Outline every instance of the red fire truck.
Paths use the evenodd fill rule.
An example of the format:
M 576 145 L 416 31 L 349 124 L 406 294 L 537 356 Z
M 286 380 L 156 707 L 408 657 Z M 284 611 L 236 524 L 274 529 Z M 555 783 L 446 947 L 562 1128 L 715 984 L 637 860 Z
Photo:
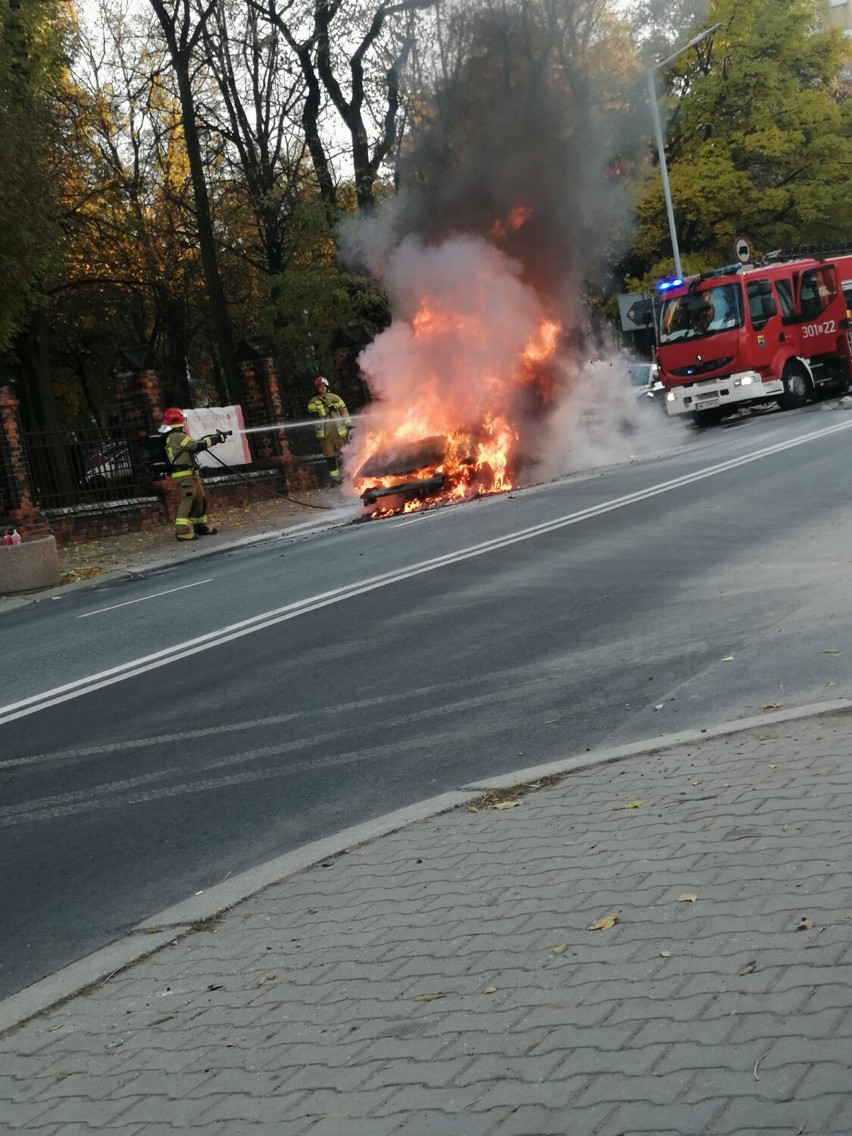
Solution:
M 802 251 L 787 260 L 777 253 L 758 263 L 737 264 L 659 285 L 657 354 L 659 378 L 666 388 L 666 407 L 668 415 L 690 415 L 699 426 L 711 425 L 741 408 L 774 401 L 784 408 L 795 408 L 820 395 L 844 393 L 852 381 L 852 256 Z

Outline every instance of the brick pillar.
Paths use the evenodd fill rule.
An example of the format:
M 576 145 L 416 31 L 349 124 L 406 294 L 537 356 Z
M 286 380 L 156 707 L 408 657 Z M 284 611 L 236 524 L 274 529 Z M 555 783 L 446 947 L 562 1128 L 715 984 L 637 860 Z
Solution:
M 152 478 L 149 437 L 156 433 L 162 419 L 162 404 L 159 378 L 154 368 L 152 351 L 147 347 L 120 351 L 112 371 L 117 383 L 117 402 L 124 435 L 129 444 L 134 486 L 140 495 L 144 496 L 161 487 Z
M 24 540 L 51 536 L 50 523 L 34 503 L 30 493 L 29 480 L 21 439 L 21 427 L 19 411 L 19 400 L 14 396 L 12 385 L 0 385 L 0 523 L 3 529 L 15 526 Z
M 236 347 L 236 361 L 241 378 L 244 395 L 243 405 L 244 419 L 247 427 L 284 422 L 285 414 L 280 381 L 275 362 L 271 343 L 262 336 L 241 342 Z M 249 435 L 249 442 L 254 460 L 261 466 L 276 466 L 280 468 L 287 489 L 305 490 L 313 484 L 310 476 L 294 457 L 289 444 L 286 430 L 271 430 Z

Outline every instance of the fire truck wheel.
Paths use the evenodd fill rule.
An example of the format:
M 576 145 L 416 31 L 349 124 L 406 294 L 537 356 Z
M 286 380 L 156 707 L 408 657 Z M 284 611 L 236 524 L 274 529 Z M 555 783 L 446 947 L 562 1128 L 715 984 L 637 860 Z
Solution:
M 809 374 L 801 364 L 791 362 L 785 366 L 782 378 L 784 386 L 784 393 L 778 400 L 783 409 L 794 409 L 802 406 L 809 401 L 812 391 Z

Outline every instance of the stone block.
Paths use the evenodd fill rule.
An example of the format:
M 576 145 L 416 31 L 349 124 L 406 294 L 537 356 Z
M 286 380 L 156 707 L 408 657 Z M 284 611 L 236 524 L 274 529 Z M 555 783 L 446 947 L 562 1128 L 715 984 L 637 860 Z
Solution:
M 0 545 L 0 594 L 8 594 L 39 590 L 56 586 L 60 580 L 60 563 L 55 539 L 53 535 L 29 540 L 25 539 L 18 545 Z

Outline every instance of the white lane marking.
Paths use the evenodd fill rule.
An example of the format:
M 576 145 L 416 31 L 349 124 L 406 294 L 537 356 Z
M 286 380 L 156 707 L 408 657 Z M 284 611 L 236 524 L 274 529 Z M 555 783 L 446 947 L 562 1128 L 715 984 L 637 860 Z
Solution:
M 226 723 L 210 727 L 200 727 L 171 734 L 162 734 L 136 739 L 126 739 L 116 744 L 103 744 L 58 750 L 0 761 L 0 770 L 19 768 L 50 761 L 69 761 L 75 759 L 82 760 L 145 748 L 160 748 L 182 740 L 196 739 L 241 731 L 253 731 L 263 728 L 291 723 L 304 716 L 303 710 L 289 713 L 237 723 Z
M 78 619 L 87 618 L 90 616 L 112 611 L 117 609 L 175 593 L 193 587 L 212 582 L 212 578 L 170 589 L 132 600 L 98 609 L 77 616 Z
M 729 471 L 835 433 L 852 428 L 852 422 L 847 421 L 801 437 L 766 447 L 753 453 L 726 461 L 537 525 L 403 568 L 388 572 L 277 608 L 187 641 L 0 708 L 0 725 L 108 686 L 278 624 L 389 585 L 559 530 Z

